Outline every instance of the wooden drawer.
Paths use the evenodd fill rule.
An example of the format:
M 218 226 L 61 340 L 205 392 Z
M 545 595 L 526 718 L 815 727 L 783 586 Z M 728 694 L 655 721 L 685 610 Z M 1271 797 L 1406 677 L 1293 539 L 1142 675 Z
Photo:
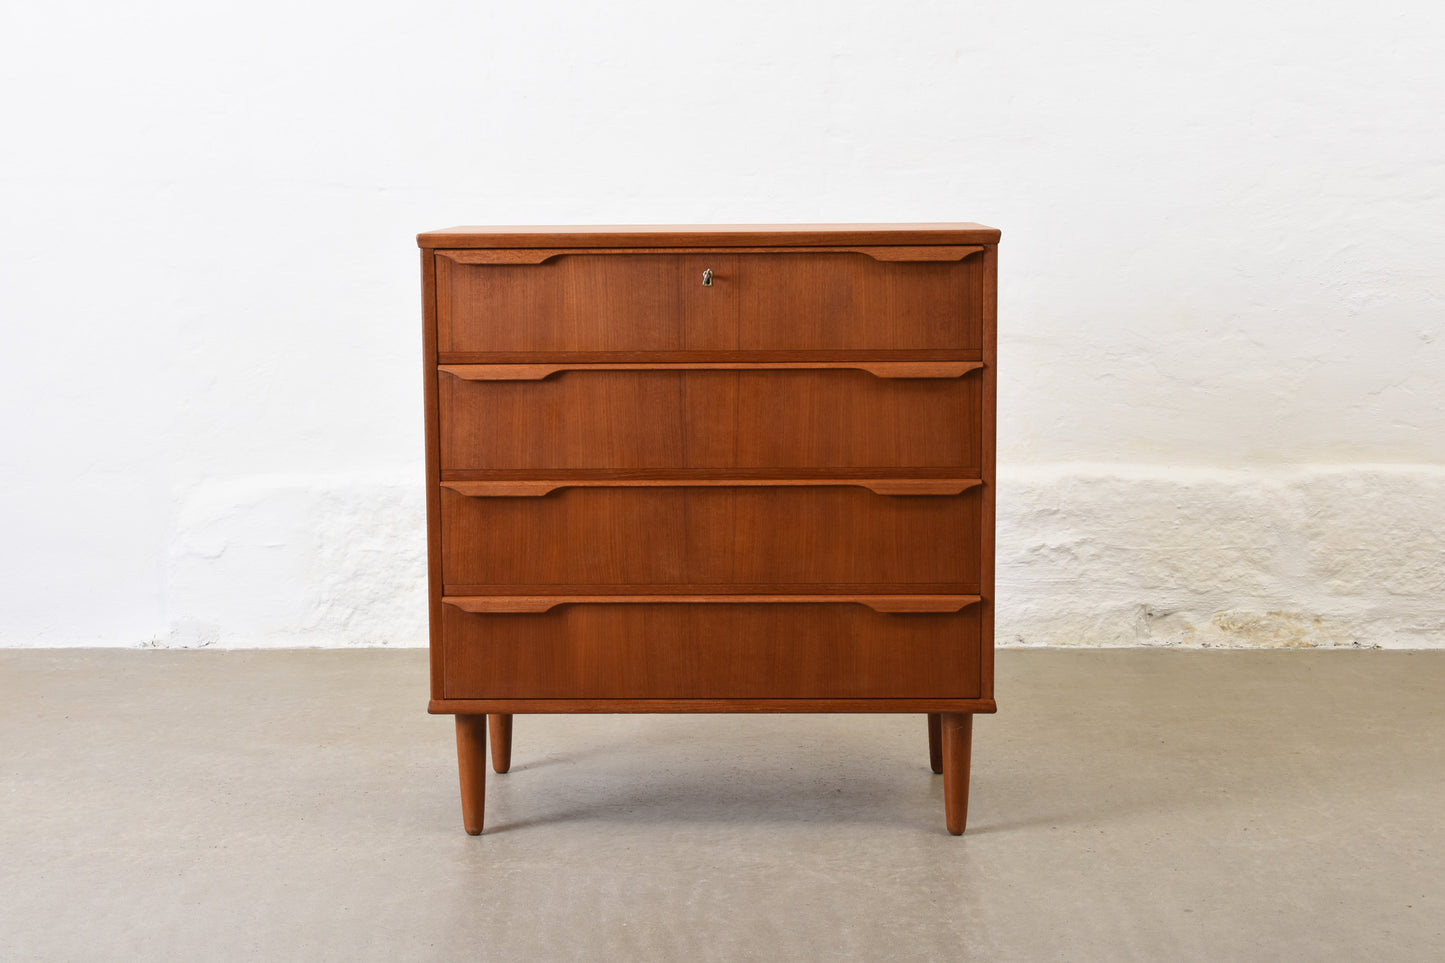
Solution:
M 566 370 L 539 381 L 471 381 L 444 370 L 439 373 L 440 465 L 442 472 L 472 469 L 637 469 L 942 468 L 977 475 L 981 462 L 981 380 L 976 370 L 955 378 L 881 378 L 864 370 L 840 369 L 715 370 Z
M 538 251 L 441 251 L 436 254 L 438 347 L 441 355 L 487 353 L 743 351 L 977 351 L 982 347 L 984 274 L 980 247 L 930 247 L 821 252 L 577 253 Z M 517 258 L 541 263 L 497 263 Z M 911 257 L 945 258 L 941 260 L 894 260 Z M 704 271 L 711 271 L 709 287 L 703 284 Z
M 955 495 L 889 495 L 854 486 L 666 487 L 620 483 L 625 487 L 568 487 L 537 497 L 492 497 L 490 493 L 510 487 L 486 482 L 443 483 L 441 498 L 443 575 L 448 595 L 480 594 L 502 585 L 792 585 L 888 583 L 933 586 L 909 591 L 975 594 L 979 583 L 981 487 L 971 480 L 938 480 L 939 490 L 974 485 Z
M 474 614 L 443 605 L 445 698 L 484 699 L 937 698 L 977 698 L 980 693 L 980 629 L 977 606 L 950 613 L 880 613 L 858 604 L 567 604 L 540 614 Z

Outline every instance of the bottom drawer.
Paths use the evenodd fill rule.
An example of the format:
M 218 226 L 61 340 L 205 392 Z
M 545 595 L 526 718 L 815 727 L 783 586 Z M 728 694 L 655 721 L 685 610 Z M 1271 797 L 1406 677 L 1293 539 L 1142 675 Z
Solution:
M 981 687 L 981 633 L 977 606 L 952 613 L 882 613 L 851 603 L 569 604 L 539 614 L 474 614 L 443 605 L 443 658 L 445 699 L 576 698 L 657 699 L 718 698 L 978 698 Z

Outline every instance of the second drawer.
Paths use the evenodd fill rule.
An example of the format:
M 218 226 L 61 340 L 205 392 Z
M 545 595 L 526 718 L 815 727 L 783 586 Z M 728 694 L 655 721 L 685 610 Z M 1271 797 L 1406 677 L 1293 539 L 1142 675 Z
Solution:
M 888 495 L 852 486 L 749 487 L 566 487 L 541 497 L 471 497 L 444 486 L 441 495 L 443 577 L 450 594 L 470 594 L 469 586 L 534 585 L 801 585 L 877 583 L 946 586 L 931 590 L 974 592 L 979 580 L 981 486 L 953 495 Z
M 883 378 L 862 370 L 597 370 L 563 371 L 539 381 L 469 380 L 445 370 L 439 372 L 440 459 L 443 470 L 650 469 L 936 468 L 976 472 L 981 463 L 982 378 L 975 372 L 952 378 Z

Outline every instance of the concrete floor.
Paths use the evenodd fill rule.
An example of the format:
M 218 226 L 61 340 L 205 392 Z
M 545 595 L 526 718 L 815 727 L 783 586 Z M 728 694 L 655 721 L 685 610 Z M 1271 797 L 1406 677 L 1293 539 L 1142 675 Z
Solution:
M 944 833 L 941 779 L 928 772 L 924 719 L 910 716 L 518 716 L 513 773 L 489 780 L 488 834 L 468 838 L 461 829 L 450 718 L 425 715 L 425 652 L 384 650 L 255 652 L 63 650 L 0 653 L 0 960 L 300 960 L 1441 960 L 1445 947 L 1445 651 L 1005 651 L 998 656 L 1000 714 L 977 720 L 969 833 L 958 839 Z

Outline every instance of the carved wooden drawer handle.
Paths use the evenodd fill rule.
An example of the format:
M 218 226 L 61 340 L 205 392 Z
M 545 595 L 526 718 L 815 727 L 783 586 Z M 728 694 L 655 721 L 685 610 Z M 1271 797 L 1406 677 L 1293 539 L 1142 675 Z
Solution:
M 941 362 L 931 361 L 879 362 L 859 361 L 855 362 L 707 362 L 483 364 L 448 364 L 439 366 L 439 370 L 462 380 L 475 381 L 538 381 L 563 371 L 672 371 L 695 370 L 805 370 L 836 369 L 865 371 L 879 378 L 898 379 L 939 379 L 956 378 L 983 367 L 980 361 Z
M 561 605 L 580 604 L 860 604 L 880 613 L 953 613 L 982 600 L 980 596 L 946 595 L 762 595 L 708 594 L 704 595 L 654 595 L 456 596 L 443 597 L 442 602 L 466 612 L 477 614 L 541 614 Z
M 617 248 L 554 248 L 436 249 L 436 256 L 459 264 L 482 265 L 540 265 L 559 257 L 574 255 L 694 255 L 765 254 L 785 257 L 800 253 L 843 253 L 862 254 L 881 262 L 955 262 L 986 250 L 982 245 L 903 245 L 897 246 L 799 247 Z
M 983 483 L 978 478 L 822 478 L 758 479 L 695 478 L 656 478 L 652 479 L 539 479 L 471 481 L 443 481 L 440 486 L 468 497 L 539 497 L 566 488 L 665 487 L 860 487 L 879 495 L 900 496 L 953 496 Z

